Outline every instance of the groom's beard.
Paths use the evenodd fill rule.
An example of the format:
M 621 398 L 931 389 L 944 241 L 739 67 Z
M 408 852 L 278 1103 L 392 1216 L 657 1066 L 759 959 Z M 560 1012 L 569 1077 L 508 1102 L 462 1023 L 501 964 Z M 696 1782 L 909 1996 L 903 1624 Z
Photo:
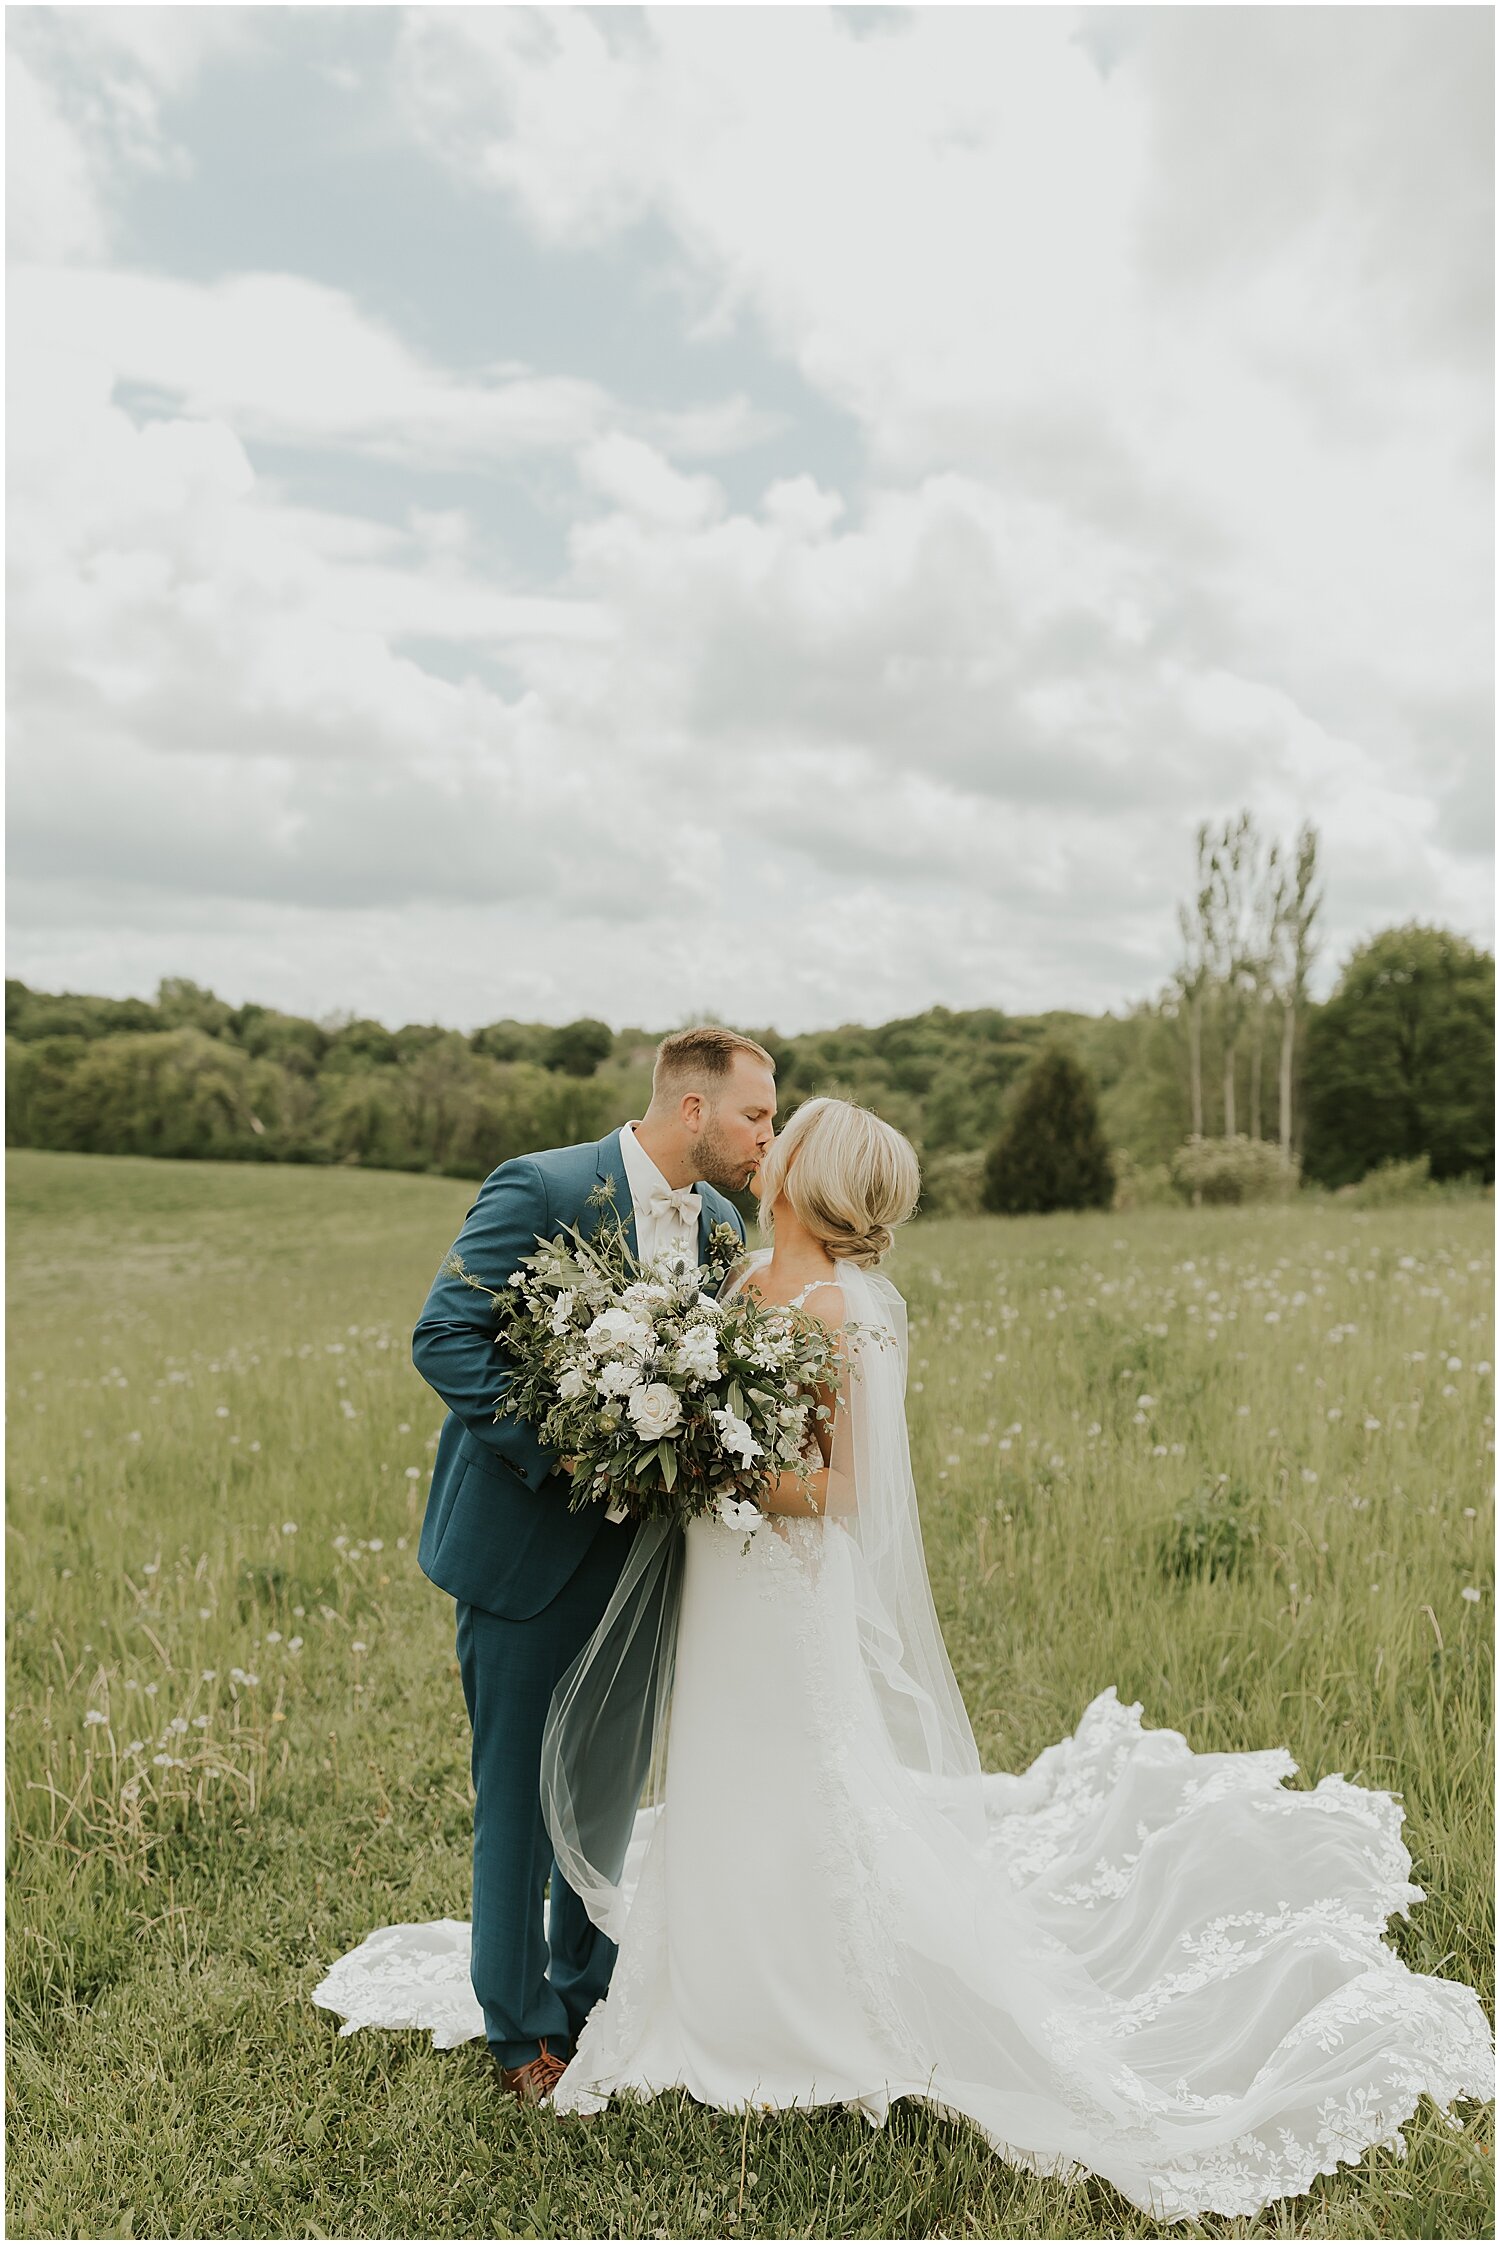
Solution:
M 699 1137 L 697 1153 L 697 1176 L 721 1192 L 732 1193 L 744 1190 L 749 1177 L 758 1165 L 757 1159 L 732 1150 L 715 1117 L 711 1117 Z

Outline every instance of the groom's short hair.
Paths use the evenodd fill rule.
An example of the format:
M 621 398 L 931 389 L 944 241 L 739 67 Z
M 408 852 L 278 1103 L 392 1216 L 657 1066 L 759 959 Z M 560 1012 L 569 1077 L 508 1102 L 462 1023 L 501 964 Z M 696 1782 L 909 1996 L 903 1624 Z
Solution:
M 700 1025 L 669 1035 L 658 1044 L 653 1072 L 653 1098 L 702 1087 L 716 1097 L 733 1066 L 736 1053 L 747 1052 L 775 1073 L 775 1059 L 756 1040 L 720 1025 Z

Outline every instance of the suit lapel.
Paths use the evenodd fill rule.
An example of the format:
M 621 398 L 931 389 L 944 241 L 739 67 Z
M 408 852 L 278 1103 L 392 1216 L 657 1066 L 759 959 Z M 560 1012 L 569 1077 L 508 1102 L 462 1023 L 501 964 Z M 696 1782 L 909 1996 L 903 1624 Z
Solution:
M 632 1256 L 639 1256 L 637 1230 L 633 1199 L 620 1148 L 619 1131 L 614 1131 L 598 1143 L 597 1177 L 601 1181 L 608 1180 L 613 1184 L 615 1212 L 624 1220 L 625 1238 Z M 603 1214 L 594 1223 L 594 1231 L 609 1219 Z

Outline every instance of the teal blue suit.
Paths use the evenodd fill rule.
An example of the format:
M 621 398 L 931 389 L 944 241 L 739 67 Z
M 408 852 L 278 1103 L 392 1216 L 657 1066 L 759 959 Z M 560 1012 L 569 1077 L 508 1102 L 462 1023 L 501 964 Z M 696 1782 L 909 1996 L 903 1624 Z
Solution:
M 554 1686 L 602 1618 L 635 1532 L 632 1525 L 607 1522 L 599 1505 L 571 1513 L 568 1482 L 525 1421 L 493 1415 L 512 1374 L 494 1342 L 494 1310 L 486 1295 L 440 1269 L 415 1330 L 412 1359 L 447 1405 L 417 1557 L 425 1574 L 457 1601 L 457 1650 L 472 1730 L 475 1803 L 471 1975 L 492 2051 L 508 2066 L 535 2057 L 541 2041 L 565 2051 L 608 1984 L 615 1954 L 553 1864 L 539 1795 L 541 1736 Z M 588 1199 L 607 1178 L 632 1251 L 637 1247 L 634 1212 L 616 1131 L 600 1142 L 532 1154 L 504 1163 L 487 1177 L 454 1245 L 465 1266 L 490 1289 L 499 1289 L 527 1254 L 574 1223 L 589 1237 L 608 1217 Z M 732 1202 L 700 1182 L 699 1256 L 716 1221 L 745 1232 Z M 543 1895 L 551 1876 L 550 1922 L 544 1930 Z

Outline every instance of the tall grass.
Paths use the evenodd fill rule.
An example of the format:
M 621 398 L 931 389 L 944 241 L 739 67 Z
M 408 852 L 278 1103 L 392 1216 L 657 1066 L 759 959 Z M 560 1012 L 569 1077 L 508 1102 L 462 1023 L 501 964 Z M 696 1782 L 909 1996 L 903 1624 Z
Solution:
M 479 2045 L 439 2054 L 417 2033 L 344 2037 L 307 1997 L 329 1962 L 379 1923 L 469 1912 L 468 1742 L 447 1601 L 418 1574 L 414 1550 L 441 1407 L 409 1366 L 408 1329 L 472 1188 L 418 1177 L 32 1155 L 11 1156 L 8 2229 L 13 2236 L 1148 2237 L 1154 2227 L 1101 2182 L 1070 2189 L 1006 2168 L 963 2126 L 903 2105 L 880 2135 L 841 2111 L 741 2119 L 672 2097 L 579 2125 L 503 2105 Z M 1361 1212 L 1332 1206 L 922 1223 L 905 1236 L 891 1270 L 911 1302 L 913 1452 L 937 1605 L 987 1763 L 1017 1769 L 1066 1731 L 1106 1683 L 1201 1750 L 1288 1745 L 1308 1785 L 1332 1769 L 1400 1795 L 1423 1902 L 1389 1937 L 1409 1965 L 1492 1988 L 1490 1211 L 1451 1205 Z M 1381 2151 L 1250 2222 L 1208 2222 L 1199 2235 L 1343 2237 L 1492 2235 L 1492 2111 L 1474 2108 L 1455 2134 L 1426 2107 L 1408 2131 L 1408 2162 Z

